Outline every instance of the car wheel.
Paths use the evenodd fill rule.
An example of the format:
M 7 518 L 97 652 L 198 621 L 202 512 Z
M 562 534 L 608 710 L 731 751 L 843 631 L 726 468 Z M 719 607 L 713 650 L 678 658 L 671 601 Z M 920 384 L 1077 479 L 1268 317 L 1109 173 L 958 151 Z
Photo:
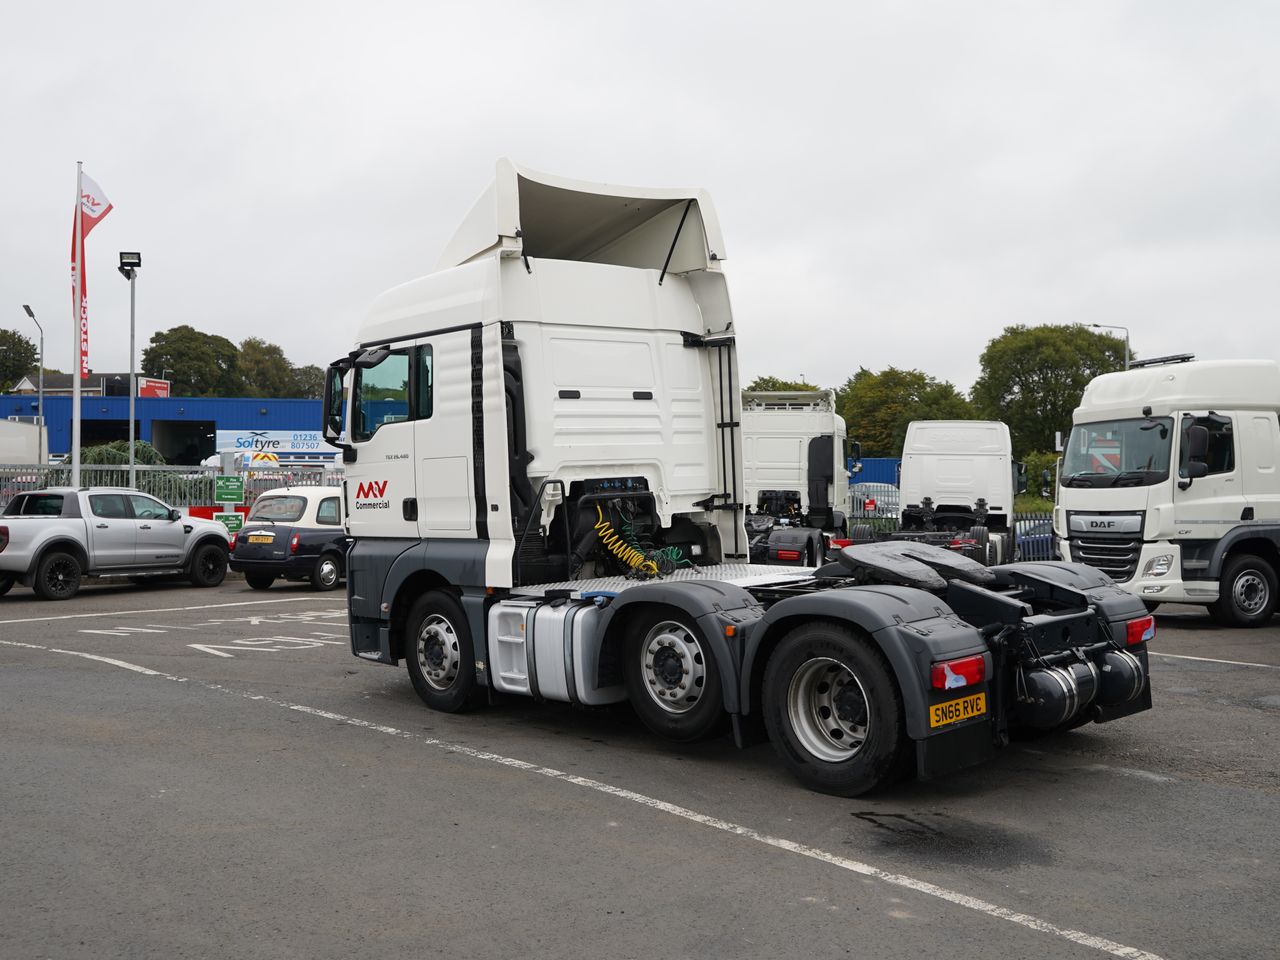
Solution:
M 254 573 L 246 573 L 245 578 L 246 582 L 251 589 L 258 590 L 266 590 L 270 588 L 276 579 L 274 576 L 268 574 Z
M 898 684 L 884 658 L 863 635 L 836 623 L 820 622 L 803 625 L 791 631 L 780 642 L 766 665 L 763 687 L 763 716 L 774 748 L 793 775 L 812 790 L 851 798 L 904 777 L 912 757 Z
M 645 726 L 658 735 L 677 742 L 696 741 L 716 732 L 727 718 L 723 705 L 721 682 L 714 655 L 706 646 L 697 630 L 681 616 L 662 612 L 638 622 L 627 639 L 624 657 L 624 679 L 629 701 Z
M 197 547 L 192 559 L 189 575 L 190 582 L 197 587 L 208 588 L 216 587 L 222 583 L 225 578 L 228 567 L 228 555 L 225 549 L 215 544 L 208 543 Z
M 0 575 L 0 597 L 8 593 L 16 581 L 15 576 L 5 575 Z
M 1223 567 L 1219 585 L 1220 597 L 1210 608 L 1216 619 L 1227 625 L 1239 627 L 1258 627 L 1269 623 L 1277 607 L 1277 574 L 1266 561 L 1256 556 L 1241 554 L 1229 557 Z
M 326 591 L 334 589 L 338 585 L 341 575 L 341 568 L 338 559 L 331 554 L 324 554 L 319 557 L 311 575 L 311 584 L 317 590 Z
M 429 591 L 414 604 L 406 621 L 404 640 L 404 654 L 412 684 L 423 702 L 433 709 L 445 712 L 459 712 L 468 706 L 476 686 L 474 649 L 463 609 L 453 596 L 442 591 Z
M 80 588 L 82 580 L 82 570 L 79 562 L 74 555 L 60 551 L 54 551 L 45 555 L 39 562 L 33 584 L 34 591 L 39 598 L 47 600 L 65 600 L 74 597 Z

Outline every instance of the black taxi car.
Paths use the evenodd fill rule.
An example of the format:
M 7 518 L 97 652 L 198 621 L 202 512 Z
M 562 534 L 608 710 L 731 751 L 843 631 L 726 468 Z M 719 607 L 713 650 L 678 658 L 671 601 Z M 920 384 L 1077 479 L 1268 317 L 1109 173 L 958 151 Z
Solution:
M 243 574 L 250 588 L 267 590 L 276 580 L 309 581 L 318 590 L 333 590 L 345 576 L 345 559 L 350 540 L 345 533 L 341 488 L 312 486 L 279 488 L 262 493 L 255 501 L 242 529 L 232 537 L 229 569 Z

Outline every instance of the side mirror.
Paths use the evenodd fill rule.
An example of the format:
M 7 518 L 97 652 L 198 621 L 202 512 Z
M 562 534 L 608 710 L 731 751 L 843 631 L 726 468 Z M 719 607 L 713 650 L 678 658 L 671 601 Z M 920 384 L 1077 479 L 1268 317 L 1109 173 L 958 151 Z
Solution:
M 183 517 L 181 511 L 175 508 L 170 508 L 168 517 L 170 521 L 180 521 Z
M 1202 478 L 1208 475 L 1209 471 L 1208 464 L 1202 461 L 1193 461 L 1188 463 L 1183 472 L 1188 479 L 1195 479 Z
M 862 450 L 860 442 L 854 441 L 851 446 L 851 451 L 852 457 L 855 463 L 859 462 L 862 458 Z
M 342 432 L 343 402 L 343 382 L 346 370 L 345 366 L 336 364 L 329 367 L 326 374 L 323 402 L 323 436 L 328 443 L 336 446 Z
M 1194 424 L 1187 429 L 1186 436 L 1187 444 L 1185 450 L 1185 457 L 1191 461 L 1203 460 L 1208 453 L 1209 441 L 1209 431 L 1204 425 Z

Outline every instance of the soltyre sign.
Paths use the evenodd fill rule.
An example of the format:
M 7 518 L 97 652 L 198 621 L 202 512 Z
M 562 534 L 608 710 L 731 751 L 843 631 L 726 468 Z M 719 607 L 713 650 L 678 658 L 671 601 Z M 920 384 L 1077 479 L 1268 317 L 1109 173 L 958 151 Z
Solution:
M 217 451 L 221 453 L 270 453 L 283 457 L 302 455 L 331 455 L 334 449 L 327 445 L 319 431 L 301 430 L 246 430 L 217 429 L 215 439 Z

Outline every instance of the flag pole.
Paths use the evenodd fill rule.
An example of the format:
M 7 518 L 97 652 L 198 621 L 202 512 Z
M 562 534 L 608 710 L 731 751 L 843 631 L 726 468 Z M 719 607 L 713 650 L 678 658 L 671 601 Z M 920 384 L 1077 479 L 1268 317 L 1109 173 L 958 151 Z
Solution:
M 75 203 L 74 235 L 73 239 L 76 252 L 73 276 L 73 389 L 71 446 L 72 466 L 71 484 L 77 488 L 81 486 L 81 392 L 82 360 L 81 349 L 84 278 L 84 262 L 82 216 L 82 162 L 77 161 L 77 183 Z

